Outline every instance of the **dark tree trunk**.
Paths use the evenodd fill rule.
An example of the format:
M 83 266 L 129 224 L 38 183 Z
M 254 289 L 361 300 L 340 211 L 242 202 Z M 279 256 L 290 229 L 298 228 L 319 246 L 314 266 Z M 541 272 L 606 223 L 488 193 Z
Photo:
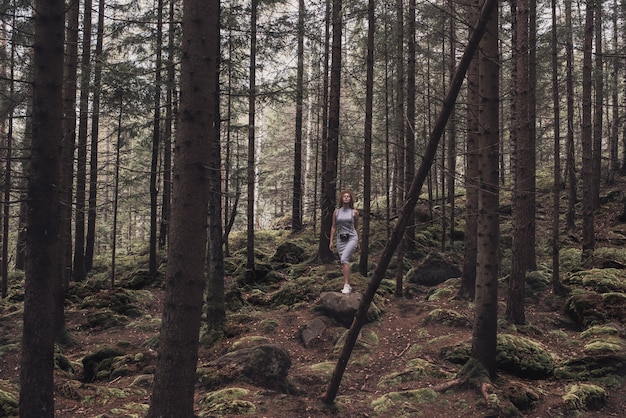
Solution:
M 332 36 L 329 103 L 328 122 L 328 133 L 325 164 L 322 169 L 324 172 L 322 188 L 322 210 L 319 255 L 320 261 L 326 263 L 333 261 L 334 256 L 329 247 L 329 241 L 334 238 L 329 236 L 336 199 L 337 167 L 339 132 L 341 77 L 341 53 L 342 19 L 342 0 L 332 0 Z
M 496 365 L 497 313 L 498 304 L 497 297 L 499 265 L 499 139 L 499 65 L 500 61 L 498 45 L 498 13 L 492 13 L 487 26 L 487 30 L 481 44 L 480 67 L 480 89 L 481 105 L 479 112 L 480 131 L 479 136 L 479 167 L 480 175 L 478 213 L 477 261 L 474 327 L 472 339 L 472 357 L 479 361 L 492 378 L 496 375 Z
M 479 63 L 478 56 L 474 56 L 468 68 L 467 83 L 467 94 L 468 100 L 466 121 L 467 125 L 466 152 L 466 166 L 465 187 L 466 191 L 463 270 L 461 287 L 459 292 L 461 296 L 469 300 L 473 300 L 475 295 L 476 273 L 478 196 L 478 180 L 479 176 L 478 163 L 478 132 L 479 128 L 478 117 L 478 110 L 480 101 L 478 89 L 479 81 L 479 74 L 478 67 Z M 469 18 L 475 20 L 479 17 L 479 9 L 478 0 L 476 0 L 468 5 Z
M 89 101 L 91 66 L 91 18 L 92 0 L 84 0 L 83 29 L 81 63 L 80 96 L 79 104 L 80 114 L 78 135 L 77 152 L 76 191 L 74 253 L 73 273 L 75 282 L 85 280 L 87 273 L 85 259 L 85 236 L 87 161 L 87 144 L 89 109 Z
M 85 257 L 85 266 L 87 271 L 92 270 L 94 254 L 96 229 L 98 184 L 98 147 L 101 92 L 102 78 L 103 45 L 104 31 L 104 14 L 105 0 L 98 0 L 98 24 L 96 42 L 96 47 L 94 52 L 95 60 L 93 88 L 93 111 L 91 133 L 90 168 L 87 227 Z
M 572 231 L 575 227 L 575 221 L 576 215 L 575 210 L 575 206 L 577 202 L 577 186 L 574 135 L 574 103 L 573 70 L 573 48 L 572 19 L 571 0 L 565 0 L 565 13 L 567 38 L 566 39 L 566 77 L 567 111 L 567 128 L 566 151 L 566 177 L 567 185 L 568 205 L 566 219 L 566 228 Z
M 303 203 L 303 183 L 302 160 L 302 131 L 303 109 L 303 92 L 304 62 L 304 21 L 306 12 L 305 7 L 304 0 L 299 0 L 297 47 L 297 64 L 296 109 L 295 131 L 293 188 L 292 199 L 292 232 L 295 233 L 301 231 L 303 227 L 302 219 Z
M 158 174 L 159 150 L 161 138 L 161 118 L 162 60 L 163 28 L 163 0 L 158 0 L 157 13 L 156 53 L 155 70 L 155 89 L 154 96 L 152 150 L 150 177 L 150 228 L 149 251 L 149 275 L 154 279 L 157 275 L 157 240 L 158 210 L 157 206 L 158 198 L 158 186 L 157 188 Z
M 551 0 L 552 23 L 551 30 L 551 63 L 552 75 L 551 79 L 553 91 L 554 139 L 554 159 L 553 182 L 553 199 L 552 240 L 552 274 L 551 281 L 554 294 L 560 294 L 563 288 L 560 278 L 560 263 L 559 259 L 560 247 L 560 209 L 561 187 L 561 153 L 560 149 L 561 145 L 560 114 L 561 110 L 559 88 L 558 72 L 559 68 L 558 61 L 558 50 L 559 46 L 557 32 L 557 17 L 556 0 Z
M 176 27 L 174 20 L 174 2 L 170 2 L 169 11 L 168 45 L 167 74 L 166 101 L 166 112 L 164 128 L 163 149 L 163 173 L 161 218 L 159 236 L 159 249 L 166 249 L 171 203 L 171 181 L 172 140 L 172 136 L 174 120 L 175 94 L 176 85 L 175 80 L 175 53 L 174 38 Z
M 361 238 L 361 248 L 359 264 L 359 270 L 360 274 L 366 277 L 368 272 L 369 250 L 370 226 L 371 198 L 371 177 L 372 169 L 371 165 L 372 157 L 372 134 L 373 112 L 373 89 L 374 67 L 374 49 L 375 19 L 375 0 L 368 0 L 368 27 L 367 46 L 366 69 L 366 100 L 365 115 L 364 138 L 364 163 L 363 216 Z
M 258 0 L 251 0 L 251 37 L 250 41 L 249 90 L 248 133 L 247 182 L 247 238 L 246 249 L 247 253 L 246 274 L 246 280 L 250 283 L 255 282 L 255 258 L 254 254 L 255 246 L 255 236 L 254 232 L 255 226 L 254 208 L 255 198 L 255 124 L 256 102 L 256 61 L 257 39 L 257 30 L 256 26 L 258 7 Z
M 582 259 L 584 261 L 591 257 L 595 248 L 594 205 L 594 185 L 592 120 L 592 47 L 594 31 L 594 0 L 589 0 L 587 4 L 584 39 L 583 56 L 582 115 L 581 137 L 582 149 L 582 171 L 583 187 L 587 192 L 583 194 L 583 215 Z
M 534 217 L 533 182 L 535 174 L 533 170 L 535 152 L 532 139 L 532 131 L 529 66 L 529 47 L 530 30 L 529 17 L 530 7 L 529 0 L 516 0 L 516 35 L 515 56 L 517 69 L 515 82 L 515 134 L 513 144 L 513 153 L 515 157 L 512 206 L 513 206 L 513 243 L 511 259 L 511 271 L 509 283 L 506 316 L 516 324 L 523 324 L 525 320 L 524 312 L 525 282 L 526 271 L 530 268 L 531 248 L 534 244 Z
M 210 332 L 214 331 L 216 335 L 220 335 L 226 322 L 224 267 L 223 238 L 222 209 L 222 174 L 220 128 L 220 115 L 219 84 L 219 73 L 217 69 L 213 75 L 215 88 L 211 90 L 214 98 L 208 102 L 214 106 L 214 126 L 213 135 L 209 137 L 210 156 L 208 218 L 208 243 L 207 252 L 208 268 L 206 314 L 206 321 Z M 220 38 L 216 35 L 211 56 L 216 57 L 215 69 L 219 68 L 220 50 Z
M 207 145 L 207 139 L 214 144 L 216 130 L 217 88 L 216 84 L 219 58 L 216 46 L 219 39 L 219 1 L 185 0 L 183 4 L 183 38 L 182 43 L 180 121 L 174 157 L 173 195 L 166 281 L 163 319 L 154 385 L 148 417 L 194 417 L 194 399 L 199 333 L 205 280 L 204 274 L 207 238 L 207 209 L 209 202 L 210 155 L 211 150 Z
M 20 371 L 20 399 L 19 408 L 20 416 L 26 418 L 54 417 L 54 387 L 53 382 L 55 329 L 54 324 L 55 289 L 61 281 L 62 275 L 60 253 L 60 191 L 58 187 L 61 171 L 63 132 L 63 108 L 62 104 L 64 19 L 65 5 L 64 0 L 37 0 L 34 9 L 35 23 L 32 134 L 31 161 L 28 189 L 28 215 L 26 272 Z

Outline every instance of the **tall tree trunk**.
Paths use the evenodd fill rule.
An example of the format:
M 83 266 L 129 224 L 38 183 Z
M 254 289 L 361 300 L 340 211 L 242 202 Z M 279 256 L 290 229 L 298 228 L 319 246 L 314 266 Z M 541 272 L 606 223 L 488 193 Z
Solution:
M 404 176 L 405 182 L 404 189 L 408 191 L 415 171 L 416 129 L 416 104 L 415 100 L 416 94 L 416 6 L 416 0 L 409 0 L 407 23 L 407 50 L 406 95 L 406 119 L 405 137 L 406 149 L 404 169 Z M 407 248 L 410 249 L 415 241 L 415 222 L 411 222 L 408 226 L 404 236 L 407 241 Z
M 619 159 L 618 155 L 619 145 L 619 127 L 620 123 L 619 114 L 619 94 L 618 75 L 621 69 L 620 58 L 615 54 L 611 60 L 611 119 L 609 145 L 609 169 L 607 175 L 607 184 L 614 185 L 616 176 L 619 174 Z M 614 52 L 619 50 L 618 6 L 617 0 L 613 0 L 612 23 L 613 27 L 612 46 Z
M 209 182 L 208 219 L 208 242 L 207 251 L 208 269 L 206 311 L 206 320 L 209 331 L 221 336 L 226 320 L 223 239 L 222 206 L 222 169 L 220 131 L 221 126 L 219 84 L 219 71 L 221 52 L 220 45 L 221 37 L 217 36 L 211 40 L 215 43 L 211 49 L 211 58 L 215 60 L 214 84 L 215 88 L 210 90 L 214 97 L 208 103 L 214 106 L 214 116 L 213 133 L 209 138 Z M 217 12 L 221 12 L 219 6 Z M 221 21 L 218 16 L 217 22 Z
M 120 187 L 120 167 L 122 140 L 122 122 L 124 97 L 123 92 L 120 90 L 116 93 L 119 94 L 119 106 L 117 118 L 117 136 L 115 152 L 113 198 L 113 212 L 111 244 L 111 255 L 110 278 L 110 283 L 112 289 L 115 285 L 116 269 L 117 242 L 118 234 L 118 222 Z
M 169 11 L 168 38 L 168 45 L 166 97 L 166 109 L 163 144 L 163 170 L 162 197 L 161 218 L 159 236 L 159 249 L 165 249 L 167 242 L 168 229 L 170 215 L 171 199 L 171 181 L 172 140 L 172 136 L 174 120 L 175 94 L 176 85 L 175 80 L 175 53 L 174 38 L 176 29 L 174 12 L 175 12 L 174 2 L 170 0 Z
M 35 31 L 33 69 L 34 67 L 31 163 L 28 187 L 28 215 L 26 272 L 22 340 L 21 344 L 19 412 L 21 417 L 28 418 L 54 417 L 54 386 L 53 382 L 55 329 L 54 325 L 55 291 L 62 279 L 62 261 L 59 257 L 62 231 L 60 221 L 61 191 L 58 186 L 61 173 L 63 134 L 63 101 L 62 96 L 63 74 L 63 53 L 65 4 L 63 0 L 37 0 L 34 7 Z
M 82 49 L 81 62 L 80 94 L 79 107 L 80 113 L 78 134 L 77 153 L 76 187 L 74 257 L 73 272 L 75 281 L 81 281 L 85 279 L 87 274 L 85 259 L 85 221 L 86 217 L 85 210 L 86 206 L 87 152 L 87 144 L 89 109 L 89 101 L 91 66 L 91 18 L 92 0 L 84 0 Z
M 455 241 L 455 219 L 456 215 L 455 196 L 456 177 L 457 169 L 456 116 L 456 110 L 453 110 L 448 124 L 447 165 L 446 175 L 447 181 L 447 200 L 450 207 L 450 212 L 449 217 L 450 225 L 449 236 L 451 241 Z M 457 13 L 456 4 L 455 0 L 448 0 L 448 7 L 450 15 L 449 22 L 449 31 L 448 72 L 450 80 L 454 75 L 456 64 L 457 43 L 456 38 L 456 21 L 454 17 Z
M 211 149 L 207 145 L 207 139 L 214 144 L 216 130 L 217 88 L 216 84 L 219 58 L 216 46 L 219 40 L 219 14 L 220 6 L 218 0 L 185 0 L 183 4 L 183 28 L 181 74 L 180 118 L 175 154 L 170 236 L 167 252 L 168 260 L 163 318 L 160 336 L 160 344 L 150 408 L 146 417 L 192 417 L 194 413 L 194 399 L 199 333 L 205 280 L 204 273 L 207 238 L 207 209 L 209 202 L 210 155 Z
M 99 128 L 102 76 L 103 59 L 104 15 L 105 0 L 98 0 L 98 24 L 94 57 L 95 64 L 94 69 L 92 114 L 91 139 L 89 188 L 87 229 L 85 255 L 85 266 L 87 271 L 92 270 L 94 254 L 96 229 L 98 187 L 98 162 Z
M 406 184 L 406 155 L 407 151 L 405 133 L 405 90 L 404 55 L 404 11 L 403 0 L 396 0 L 396 70 L 397 74 L 395 90 L 396 94 L 395 119 L 396 135 L 395 157 L 396 161 L 395 169 L 396 175 L 395 193 L 396 197 L 396 201 L 400 202 L 404 201 L 407 189 Z M 406 247 L 406 241 L 399 245 L 397 253 L 397 265 L 395 273 L 396 284 L 395 293 L 396 298 L 403 295 L 404 256 Z
M 434 161 L 440 139 L 453 108 L 471 59 L 485 31 L 488 20 L 497 8 L 497 0 L 486 0 L 473 33 L 466 46 L 456 72 L 450 84 L 449 90 L 442 103 L 442 107 L 428 140 L 422 161 L 416 172 L 407 195 L 407 199 L 402 207 L 397 221 L 360 303 L 354 320 L 347 334 L 344 345 L 340 353 L 330 381 L 324 394 L 321 399 L 325 404 L 332 404 L 337 394 L 341 380 L 350 356 L 366 318 L 371 303 L 388 267 L 392 257 L 402 238 L 407 225 L 413 219 L 413 214 L 421 189 Z
M 334 256 L 329 247 L 329 243 L 334 237 L 329 236 L 336 199 L 337 163 L 338 153 L 340 106 L 341 77 L 342 19 L 342 0 L 332 0 L 332 35 L 330 81 L 328 121 L 328 130 L 325 165 L 323 165 L 324 174 L 322 188 L 322 211 L 319 255 L 320 261 L 327 263 L 333 260 Z
M 254 232 L 255 224 L 254 212 L 255 194 L 255 124 L 256 102 L 256 62 L 257 40 L 257 27 L 256 27 L 258 7 L 258 0 L 251 0 L 251 27 L 250 52 L 249 75 L 249 98 L 248 121 L 247 191 L 247 238 L 246 249 L 247 253 L 246 274 L 246 279 L 248 283 L 252 283 L 256 280 L 255 269 L 255 258 L 254 254 L 255 246 L 255 236 Z
M 461 287 L 459 292 L 461 296 L 469 300 L 473 300 L 475 295 L 477 242 L 478 186 L 479 171 L 478 162 L 478 136 L 479 126 L 478 113 L 480 98 L 478 90 L 479 82 L 479 63 L 478 56 L 474 56 L 468 68 L 467 83 L 467 94 L 468 100 L 466 121 L 467 127 L 466 150 L 466 166 L 465 187 L 466 191 L 463 268 Z M 476 0 L 467 5 L 470 19 L 477 20 L 480 11 L 478 1 Z
M 560 263 L 559 259 L 560 247 L 560 209 L 561 187 L 561 153 L 560 149 L 561 145 L 560 114 L 561 110 L 559 88 L 559 80 L 558 76 L 559 70 L 558 53 L 559 47 L 557 31 L 557 17 L 556 0 L 551 0 L 551 15 L 552 19 L 551 34 L 551 63 L 552 75 L 551 79 L 553 92 L 554 142 L 553 196 L 552 239 L 552 275 L 551 279 L 553 294 L 560 294 L 563 289 L 560 278 Z
M 583 74 L 582 97 L 582 121 L 581 132 L 582 154 L 582 171 L 583 187 L 587 192 L 583 194 L 583 215 L 582 259 L 584 261 L 591 257 L 595 248 L 594 213 L 594 181 L 593 158 L 592 115 L 592 47 L 594 32 L 594 6 L 595 0 L 588 0 L 586 4 L 586 13 L 583 52 Z
M 499 149 L 499 65 L 500 61 L 498 45 L 498 14 L 494 12 L 489 20 L 484 38 L 481 44 L 480 67 L 480 84 L 479 88 L 482 106 L 479 110 L 480 131 L 479 136 L 479 164 L 480 178 L 478 216 L 478 230 L 482 232 L 477 237 L 477 261 L 475 307 L 474 323 L 472 341 L 472 357 L 479 361 L 491 377 L 495 377 L 496 367 L 497 315 L 498 303 L 497 299 L 499 264 Z
M 79 0 L 71 0 L 66 15 L 67 21 L 65 47 L 63 106 L 64 112 L 64 135 L 62 152 L 61 175 L 59 186 L 61 193 L 61 216 L 59 221 L 61 230 L 59 252 L 59 258 L 63 261 L 61 279 L 54 289 L 55 308 L 54 312 L 55 322 L 55 333 L 58 342 L 66 342 L 67 332 L 65 326 L 64 306 L 65 294 L 72 276 L 72 208 L 74 156 L 74 151 L 76 139 L 76 105 L 77 83 L 78 37 Z
M 302 131 L 303 109 L 303 99 L 304 57 L 304 22 L 306 10 L 304 0 L 299 0 L 298 19 L 297 50 L 297 69 L 296 92 L 296 113 L 295 128 L 294 161 L 293 187 L 292 196 L 292 223 L 291 227 L 293 233 L 301 231 L 303 227 L 302 217 L 303 203 L 303 183 L 302 160 Z
M 506 317 L 517 324 L 523 324 L 525 320 L 524 310 L 525 286 L 525 276 L 531 265 L 531 246 L 534 246 L 534 218 L 533 181 L 535 174 L 533 170 L 535 151 L 532 138 L 531 99 L 529 50 L 530 50 L 530 0 L 516 0 L 516 37 L 515 54 L 516 66 L 515 93 L 514 97 L 516 114 L 514 128 L 513 153 L 515 157 L 512 205 L 513 209 L 513 236 L 511 260 L 511 272 L 509 281 Z
M 568 199 L 568 205 L 566 219 L 566 228 L 572 231 L 575 227 L 575 206 L 577 202 L 577 184 L 574 137 L 574 111 L 573 46 L 572 19 L 571 0 L 565 0 L 566 38 L 566 85 L 567 107 L 566 170 L 567 191 Z
M 594 107 L 593 130 L 592 171 L 593 169 L 593 207 L 598 208 L 600 204 L 600 190 L 602 154 L 604 97 L 603 44 L 602 37 L 603 28 L 602 19 L 603 19 L 602 6 L 603 0 L 596 0 L 592 3 L 594 8 L 595 52 L 594 59 L 595 65 L 593 69 L 593 85 L 595 88 L 595 102 L 592 106 Z
M 157 206 L 158 198 L 158 171 L 159 153 L 161 130 L 161 101 L 162 79 L 163 19 L 163 0 L 158 0 L 157 11 L 156 57 L 155 66 L 155 80 L 153 128 L 152 143 L 152 151 L 150 177 L 150 228 L 149 251 L 149 275 L 154 279 L 157 275 L 157 240 L 158 210 Z
M 364 129 L 364 168 L 363 191 L 363 211 L 362 231 L 360 235 L 361 241 L 361 247 L 359 265 L 359 271 L 362 276 L 367 277 L 369 257 L 370 220 L 371 207 L 372 141 L 373 107 L 373 90 L 374 68 L 374 38 L 376 25 L 375 16 L 375 0 L 368 0 L 368 23 L 367 46 L 366 69 L 366 97 Z

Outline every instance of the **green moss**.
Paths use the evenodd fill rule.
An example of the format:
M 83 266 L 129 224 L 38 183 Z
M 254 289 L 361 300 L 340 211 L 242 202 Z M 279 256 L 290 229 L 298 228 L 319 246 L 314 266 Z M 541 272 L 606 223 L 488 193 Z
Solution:
M 419 414 L 419 404 L 432 403 L 438 398 L 438 393 L 429 388 L 424 388 L 415 390 L 388 393 L 372 401 L 371 406 L 375 413 L 385 416 L 403 417 L 416 416 Z
M 580 334 L 582 338 L 590 338 L 599 336 L 614 335 L 618 334 L 618 330 L 615 326 L 611 325 L 595 325 L 587 329 Z
M 607 394 L 605 390 L 599 386 L 590 384 L 577 384 L 571 386 L 566 394 L 562 398 L 568 408 L 572 409 L 585 411 L 590 409 L 595 410 L 600 409 L 606 402 L 607 398 Z
M 200 417 L 209 417 L 227 415 L 250 415 L 256 413 L 256 407 L 252 402 L 242 399 L 249 395 L 249 390 L 242 388 L 228 388 L 208 393 L 200 402 L 201 410 L 199 414 Z
M 583 351 L 587 354 L 595 355 L 613 353 L 617 353 L 624 350 L 623 345 L 619 343 L 610 341 L 603 341 L 597 340 L 589 343 L 584 346 Z

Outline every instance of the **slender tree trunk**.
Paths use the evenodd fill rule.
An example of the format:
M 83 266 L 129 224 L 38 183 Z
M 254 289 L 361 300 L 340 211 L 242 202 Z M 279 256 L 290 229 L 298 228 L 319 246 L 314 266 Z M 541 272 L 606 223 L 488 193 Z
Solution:
M 602 21 L 603 17 L 602 8 L 603 0 L 596 0 L 592 2 L 594 10 L 595 50 L 594 61 L 595 65 L 593 69 L 593 85 L 595 88 L 595 102 L 592 106 L 594 107 L 593 130 L 592 171 L 593 169 L 593 205 L 594 209 L 600 207 L 600 182 L 602 177 L 601 172 L 602 155 L 603 129 L 604 93 L 603 48 L 602 35 L 603 37 L 603 26 Z
M 322 188 L 322 211 L 319 255 L 320 261 L 327 263 L 333 260 L 334 256 L 329 247 L 329 241 L 335 238 L 329 236 L 336 199 L 337 167 L 339 132 L 341 77 L 342 44 L 341 40 L 342 32 L 342 0 L 332 0 L 332 35 L 330 81 L 328 121 L 328 131 L 325 164 L 322 169 L 324 173 Z
M 620 123 L 619 114 L 619 94 L 618 75 L 621 67 L 619 57 L 613 56 L 611 60 L 611 116 L 609 147 L 609 169 L 607 175 L 607 184 L 614 185 L 616 176 L 619 174 L 619 159 L 618 155 L 619 147 L 619 127 Z M 612 22 L 613 28 L 612 45 L 613 51 L 618 51 L 619 47 L 618 8 L 617 0 L 613 0 Z
M 478 211 L 478 230 L 481 231 L 477 239 L 477 273 L 474 325 L 472 340 L 472 357 L 480 362 L 491 377 L 495 377 L 496 367 L 497 315 L 498 303 L 497 299 L 499 264 L 499 149 L 499 66 L 500 60 L 498 46 L 498 13 L 493 12 L 489 20 L 484 38 L 481 44 L 480 67 L 480 95 L 482 104 L 479 113 L 480 130 L 479 139 L 479 163 L 480 179 Z
M 112 289 L 115 285 L 117 245 L 118 231 L 118 222 L 120 187 L 119 189 L 120 177 L 120 167 L 122 140 L 122 123 L 124 96 L 122 92 L 118 90 L 119 98 L 119 105 L 117 121 L 117 136 L 115 152 L 114 172 L 113 205 L 113 212 L 111 244 L 111 265 L 110 269 L 111 273 L 110 278 L 110 283 Z
M 409 0 L 407 24 L 408 28 L 407 41 L 407 51 L 406 98 L 406 122 L 405 135 L 406 149 L 404 169 L 404 173 L 405 185 L 402 187 L 406 190 L 409 189 L 415 170 L 416 134 L 416 101 L 415 103 L 416 92 L 416 0 Z M 411 222 L 408 226 L 405 235 L 407 241 L 405 249 L 410 249 L 415 241 L 415 222 Z
M 594 31 L 594 0 L 588 0 L 586 4 L 586 14 L 584 38 L 583 53 L 582 117 L 581 135 L 582 151 L 582 171 L 583 187 L 587 192 L 583 194 L 583 228 L 582 257 L 584 261 L 593 255 L 595 244 L 594 217 L 594 176 L 593 163 L 592 110 L 592 47 Z
M 439 142 L 453 108 L 471 59 L 485 31 L 488 19 L 497 8 L 497 0 L 487 0 L 484 5 L 474 31 L 466 46 L 454 77 L 451 81 L 448 92 L 443 101 L 439 115 L 429 137 L 422 161 L 416 172 L 407 195 L 407 199 L 402 207 L 397 221 L 360 303 L 354 320 L 348 332 L 330 381 L 324 394 L 321 399 L 325 404 L 331 404 L 335 400 L 343 374 L 348 363 L 354 345 L 365 322 L 369 307 L 389 265 L 390 261 L 402 238 L 407 225 L 413 217 L 413 212 L 423 185 L 437 153 Z
M 161 101 L 162 79 L 163 19 L 163 0 L 158 0 L 157 13 L 156 55 L 155 68 L 155 81 L 153 126 L 152 145 L 152 152 L 150 176 L 150 229 L 149 252 L 149 275 L 154 279 L 157 275 L 157 240 L 158 210 L 157 206 L 158 194 L 158 173 L 159 151 L 161 136 Z
M 214 103 L 218 95 L 216 83 L 219 59 L 217 47 L 219 40 L 219 2 L 215 0 L 185 0 L 183 4 L 183 28 L 181 72 L 180 118 L 175 153 L 171 218 L 171 225 L 167 255 L 168 260 L 163 318 L 160 336 L 160 345 L 148 418 L 165 417 L 194 417 L 194 399 L 199 335 L 205 279 L 204 274 L 207 239 L 207 208 L 209 204 L 210 184 L 210 148 L 206 143 L 215 144 L 215 139 L 218 103 Z
M 572 19 L 571 0 L 565 0 L 566 36 L 566 81 L 567 103 L 567 128 L 566 151 L 566 174 L 568 201 L 568 205 L 566 219 L 566 228 L 572 231 L 575 227 L 575 206 L 577 202 L 577 184 L 574 137 L 574 101 L 573 58 L 573 48 Z
M 210 169 L 209 174 L 208 223 L 208 242 L 207 251 L 208 269 L 206 311 L 206 321 L 210 332 L 215 330 L 215 335 L 221 335 L 226 321 L 224 269 L 222 206 L 222 169 L 220 131 L 221 124 L 220 110 L 219 81 L 220 51 L 220 37 L 216 35 L 213 40 L 214 44 L 210 56 L 215 63 L 214 83 L 210 92 L 214 95 L 208 103 L 214 106 L 214 125 L 213 133 L 209 138 L 209 165 Z
M 55 291 L 62 279 L 60 241 L 61 230 L 60 215 L 61 190 L 58 186 L 61 172 L 63 133 L 63 103 L 62 99 L 64 22 L 65 4 L 63 0 L 37 0 L 34 6 L 35 29 L 33 66 L 34 70 L 31 162 L 28 187 L 28 225 L 26 241 L 27 250 L 24 293 L 23 329 L 21 346 L 19 411 L 22 418 L 37 418 L 54 417 L 54 386 L 53 379 L 55 326 Z
M 366 98 L 364 136 L 364 147 L 363 212 L 362 230 L 360 235 L 361 241 L 361 247 L 359 265 L 359 273 L 366 278 L 368 270 L 371 206 L 372 142 L 373 104 L 374 55 L 374 38 L 376 25 L 375 16 L 375 0 L 368 0 L 368 25 L 367 46 L 366 69 Z
M 516 114 L 514 128 L 516 132 L 512 144 L 515 157 L 512 205 L 513 209 L 513 237 L 511 261 L 511 272 L 509 281 L 506 317 L 517 324 L 524 324 L 525 320 L 524 310 L 525 294 L 525 276 L 531 265 L 531 254 L 530 247 L 534 245 L 533 234 L 534 212 L 532 183 L 535 175 L 533 171 L 535 150 L 533 146 L 532 134 L 531 105 L 531 93 L 529 72 L 530 28 L 529 17 L 531 0 L 516 0 L 516 37 L 515 54 L 516 66 L 515 93 L 514 97 Z
M 91 18 L 92 0 L 84 0 L 82 49 L 81 62 L 80 95 L 79 105 L 80 113 L 77 149 L 76 195 L 74 254 L 73 272 L 75 281 L 81 281 L 85 279 L 87 274 L 85 259 L 85 223 L 87 164 L 87 144 L 89 109 L 89 101 L 91 66 Z
M 247 243 L 246 248 L 247 252 L 246 275 L 246 280 L 250 283 L 255 282 L 255 262 L 254 251 L 255 247 L 254 220 L 255 184 L 255 124 L 256 102 L 256 61 L 257 39 L 257 30 L 256 26 L 258 7 L 258 0 L 251 0 L 251 37 L 250 41 L 249 90 L 248 133 L 247 198 Z
M 92 114 L 91 139 L 89 188 L 87 229 L 85 255 L 85 266 L 87 271 L 92 270 L 95 244 L 97 209 L 98 181 L 98 164 L 99 128 L 102 76 L 103 59 L 104 15 L 105 0 L 98 0 L 98 24 L 96 42 L 96 47 L 94 52 L 95 64 L 94 69 Z
M 168 44 L 167 49 L 168 53 L 167 64 L 166 110 L 164 131 L 163 162 L 163 173 L 161 218 L 159 236 L 159 249 L 166 249 L 171 203 L 171 185 L 172 137 L 174 121 L 175 93 L 176 86 L 175 77 L 175 51 L 174 38 L 176 29 L 174 12 L 175 12 L 174 2 L 170 0 L 169 5 Z
M 449 221 L 450 225 L 449 236 L 452 243 L 455 239 L 455 220 L 456 216 L 455 193 L 457 167 L 456 118 L 456 110 L 453 110 L 449 120 L 447 133 L 448 137 L 447 154 L 447 168 L 446 172 L 447 184 L 447 200 L 450 207 Z M 448 8 L 450 13 L 449 24 L 449 32 L 448 71 L 450 80 L 454 75 L 456 64 L 456 42 L 456 21 L 454 17 L 457 13 L 455 0 L 448 0 Z
M 554 132 L 554 150 L 553 195 L 552 243 L 552 276 L 551 281 L 554 294 L 560 294 L 563 289 L 560 278 L 560 263 L 559 259 L 560 247 L 560 209 L 561 187 L 561 148 L 560 112 L 561 112 L 558 75 L 559 71 L 558 52 L 559 48 L 557 32 L 558 28 L 557 23 L 557 17 L 556 0 L 551 0 L 552 23 L 551 30 L 551 53 L 553 102 Z
M 297 47 L 297 59 L 296 104 L 295 136 L 294 151 L 294 168 L 293 183 L 292 206 L 292 232 L 295 233 L 301 231 L 303 227 L 302 217 L 303 203 L 303 184 L 302 161 L 302 131 L 303 109 L 303 99 L 304 57 L 304 22 L 306 10 L 304 0 L 299 0 Z
M 478 112 L 480 100 L 478 89 L 479 83 L 478 56 L 475 56 L 469 65 L 467 80 L 467 95 L 468 99 L 466 123 L 467 127 L 466 150 L 466 166 L 465 187 L 466 191 L 463 270 L 461 288 L 459 292 L 461 296 L 469 300 L 473 300 L 475 295 L 477 242 L 478 186 L 479 171 L 478 162 L 478 133 L 479 129 Z M 478 1 L 476 0 L 467 5 L 470 19 L 477 20 L 480 11 Z

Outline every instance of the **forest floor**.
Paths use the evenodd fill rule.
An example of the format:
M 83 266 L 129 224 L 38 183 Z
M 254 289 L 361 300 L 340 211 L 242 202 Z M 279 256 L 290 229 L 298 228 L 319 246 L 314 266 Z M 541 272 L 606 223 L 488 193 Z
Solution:
M 203 407 L 208 392 L 198 387 L 196 391 L 196 411 L 206 417 L 370 417 L 384 416 L 409 417 L 490 417 L 485 397 L 478 389 L 452 384 L 448 390 L 438 390 L 436 396 L 418 404 L 382 398 L 393 391 L 403 393 L 419 389 L 441 387 L 453 381 L 462 366 L 442 360 L 441 349 L 471 340 L 471 327 L 424 321 L 428 313 L 437 308 L 452 309 L 469 318 L 473 317 L 473 304 L 452 297 L 431 301 L 426 298 L 428 289 L 405 298 L 397 298 L 390 294 L 381 299 L 384 313 L 380 320 L 364 327 L 377 335 L 375 347 L 356 349 L 347 367 L 334 406 L 325 405 L 320 399 L 325 392 L 337 358 L 337 342 L 346 329 L 332 323 L 313 347 L 304 348 L 300 329 L 320 314 L 314 308 L 316 300 L 290 307 L 275 307 L 247 304 L 229 321 L 230 336 L 209 347 L 200 346 L 199 365 L 205 364 L 227 352 L 234 342 L 242 339 L 261 337 L 286 349 L 293 360 L 288 376 L 292 391 L 288 393 L 265 389 L 239 382 L 230 386 L 246 389 L 235 402 L 209 412 Z M 158 334 L 163 296 L 162 288 L 143 289 L 139 311 L 130 316 L 107 316 L 121 321 L 103 327 L 93 326 L 94 317 L 109 312 L 104 308 L 96 308 L 85 302 L 90 298 L 106 300 L 119 289 L 99 288 L 91 297 L 68 299 L 66 310 L 67 328 L 76 344 L 58 349 L 72 364 L 71 371 L 55 370 L 55 416 L 60 418 L 81 417 L 139 417 L 144 415 L 150 400 L 150 379 L 142 384 L 140 377 L 153 373 L 156 362 L 156 351 L 150 343 Z M 493 382 L 496 389 L 514 385 L 535 396 L 532 408 L 522 411 L 523 417 L 624 417 L 626 413 L 626 386 L 621 382 L 608 390 L 609 396 L 600 410 L 582 410 L 566 406 L 563 397 L 576 382 L 554 379 L 526 380 L 500 372 Z M 526 304 L 526 316 L 529 326 L 524 328 L 526 335 L 544 345 L 560 361 L 580 356 L 584 345 L 580 332 L 562 308 L 564 302 L 547 289 Z M 19 380 L 19 336 L 21 332 L 21 303 L 18 297 L 15 301 L 5 300 L 0 304 L 0 342 L 13 344 L 0 344 L 0 395 L 15 393 Z M 128 372 L 111 379 L 83 382 L 82 358 L 104 346 L 119 347 L 130 360 Z M 381 378 L 404 371 L 409 361 L 417 357 L 437 366 L 440 372 L 386 386 L 381 384 Z M 621 204 L 612 207 L 598 224 L 605 228 L 614 228 Z M 354 292 L 364 291 L 368 279 L 357 276 L 354 281 Z M 377 406 L 395 403 L 393 414 L 380 412 Z M 505 291 L 500 291 L 500 319 L 505 314 Z M 278 325 L 270 332 L 259 332 L 269 319 Z M 233 405 L 245 405 L 254 405 L 253 412 L 236 409 Z M 340 289 L 341 281 L 337 278 L 330 285 Z M 337 269 L 336 265 L 323 266 L 328 271 Z M 621 325 L 617 325 L 622 339 L 625 334 Z M 501 324 L 505 331 L 511 331 L 511 325 Z M 13 416 L 5 412 L 0 407 L 0 416 Z

